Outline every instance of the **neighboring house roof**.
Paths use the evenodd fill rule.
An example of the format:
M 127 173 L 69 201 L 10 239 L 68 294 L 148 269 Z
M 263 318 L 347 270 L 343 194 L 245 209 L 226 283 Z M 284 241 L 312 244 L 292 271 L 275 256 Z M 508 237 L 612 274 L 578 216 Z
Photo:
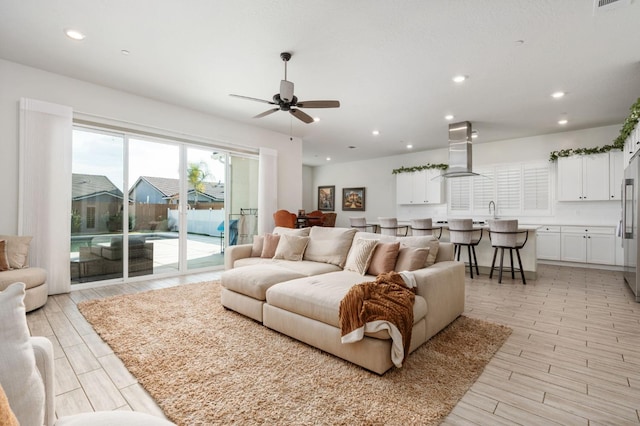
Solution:
M 145 181 L 158 190 L 163 196 L 165 198 L 175 199 L 179 197 L 179 179 L 166 178 L 146 176 L 141 176 L 133 186 L 129 193 L 130 197 L 133 190 L 136 188 L 140 181 Z M 224 184 L 220 183 L 207 182 L 203 182 L 205 186 L 205 191 L 198 193 L 213 201 L 224 201 Z M 193 186 L 189 185 L 188 193 L 190 194 L 194 192 Z
M 116 197 L 116 198 L 123 199 L 123 192 L 113 184 L 108 177 L 101 175 L 80 174 L 74 173 L 72 176 L 72 200 L 76 201 L 93 197 L 104 194 Z

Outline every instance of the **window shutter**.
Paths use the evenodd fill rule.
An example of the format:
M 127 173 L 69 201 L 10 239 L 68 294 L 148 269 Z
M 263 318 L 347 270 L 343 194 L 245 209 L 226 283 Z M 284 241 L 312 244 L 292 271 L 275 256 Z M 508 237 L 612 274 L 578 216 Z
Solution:
M 549 166 L 546 162 L 542 164 L 532 164 L 523 166 L 523 211 L 530 211 L 535 210 L 548 212 L 550 206 L 550 202 L 549 179 L 550 181 Z
M 470 212 L 470 181 L 468 177 L 460 177 L 456 178 L 448 179 L 450 195 L 449 196 L 449 208 L 451 212 L 461 213 L 466 212 Z
M 516 166 L 504 166 L 496 168 L 497 198 L 497 207 L 501 214 L 508 213 L 518 213 L 521 209 L 521 195 L 522 191 L 521 182 L 521 165 Z
M 495 189 L 495 177 L 494 168 L 489 169 L 481 169 L 475 171 L 481 175 L 472 177 L 473 183 L 473 209 L 474 213 L 487 214 L 488 210 L 489 202 L 492 201 L 496 202 Z

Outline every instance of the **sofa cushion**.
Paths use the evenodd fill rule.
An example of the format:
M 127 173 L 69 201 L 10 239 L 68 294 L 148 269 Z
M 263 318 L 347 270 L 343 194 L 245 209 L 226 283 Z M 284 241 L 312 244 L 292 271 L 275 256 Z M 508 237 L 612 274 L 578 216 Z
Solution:
M 32 239 L 32 236 L 20 236 L 0 235 L 0 239 L 7 241 L 7 257 L 11 268 L 18 269 L 23 268 L 28 266 L 28 261 L 29 245 Z
M 341 301 L 353 285 L 368 281 L 375 281 L 375 276 L 364 276 L 352 271 L 339 271 L 318 276 L 314 276 L 302 278 L 280 283 L 269 288 L 266 293 L 266 299 L 268 304 L 339 328 L 339 306 Z M 416 296 L 414 306 L 414 324 L 426 316 L 427 310 L 426 301 L 421 296 Z
M 265 234 L 264 239 L 262 251 L 260 257 L 265 258 L 273 258 L 275 254 L 280 238 L 280 235 L 274 234 Z
M 411 271 L 423 268 L 427 259 L 429 252 L 429 248 L 402 247 L 399 251 L 398 256 L 394 270 L 397 272 L 404 271 Z
M 279 227 L 275 227 L 272 233 L 275 234 L 281 235 L 286 234 L 300 236 L 309 236 L 310 232 L 310 228 L 293 228 Z
M 268 264 L 261 264 L 232 269 L 224 272 L 221 276 L 221 285 L 226 288 L 233 291 L 253 298 L 259 300 L 265 300 L 265 293 L 269 287 L 281 282 L 303 277 L 304 275 L 291 269 L 283 268 L 274 263 Z
M 433 234 L 428 236 L 420 236 L 398 237 L 397 240 L 401 242 L 402 245 L 410 247 L 429 248 L 429 253 L 426 262 L 424 266 L 426 267 L 430 266 L 434 264 L 438 253 L 439 247 L 439 241 Z
M 43 382 L 36 367 L 35 358 L 27 324 L 25 306 L 23 301 L 25 296 L 25 287 L 23 283 L 14 283 L 4 291 L 0 292 L 0 343 L 0 381 L 18 421 L 23 425 L 44 425 L 45 390 Z
M 275 252 L 274 259 L 281 259 L 295 261 L 301 261 L 306 247 L 310 238 L 306 236 L 299 236 L 287 234 L 283 234 L 280 238 L 278 245 Z
M 367 272 L 370 275 L 376 276 L 383 273 L 393 271 L 397 260 L 400 244 L 399 242 L 391 242 L 387 243 L 378 243 L 373 253 L 372 259 Z
M 28 267 L 30 268 L 16 269 L 0 272 L 0 291 L 4 290 L 10 285 L 16 282 L 20 282 L 24 283 L 27 290 L 37 287 L 45 283 L 47 278 L 47 273 L 45 269 L 34 267 Z
M 378 243 L 377 240 L 361 239 L 354 240 L 348 254 L 344 269 L 347 270 L 357 272 L 362 275 L 365 275 L 371 261 L 372 255 L 375 248 Z
M 0 240 L 0 271 L 6 271 L 10 269 L 9 261 L 7 255 L 7 244 L 6 240 Z
M 254 265 L 276 265 L 279 267 L 292 270 L 306 276 L 317 275 L 341 270 L 341 268 L 335 265 L 310 261 L 292 261 L 280 259 L 250 258 L 237 259 L 234 268 L 251 266 Z
M 310 235 L 310 240 L 304 254 L 304 259 L 307 260 L 332 264 L 336 265 L 340 267 L 344 267 L 347 255 L 352 244 L 353 238 L 357 230 L 354 228 L 341 228 L 319 227 L 311 227 Z

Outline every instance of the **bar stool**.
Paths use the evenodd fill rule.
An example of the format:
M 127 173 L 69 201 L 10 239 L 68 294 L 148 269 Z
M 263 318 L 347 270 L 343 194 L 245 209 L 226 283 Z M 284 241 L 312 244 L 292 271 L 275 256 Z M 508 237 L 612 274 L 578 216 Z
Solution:
M 434 228 L 432 226 L 432 221 L 431 217 L 426 219 L 411 219 L 411 227 L 412 235 L 417 236 L 433 235 L 433 231 L 436 229 L 439 229 L 439 234 L 436 238 L 440 239 L 442 232 L 442 227 L 438 227 Z
M 490 278 L 492 278 L 495 267 L 496 257 L 499 248 L 501 252 L 499 271 L 499 284 L 502 280 L 503 268 L 504 250 L 508 248 L 510 256 L 511 278 L 515 280 L 515 271 L 513 261 L 513 250 L 517 251 L 516 252 L 519 268 L 523 284 L 526 285 L 526 281 L 523 270 L 519 250 L 524 247 L 528 239 L 528 231 L 518 231 L 518 220 L 489 220 L 489 235 L 494 252 L 493 259 L 491 267 Z M 524 240 L 519 241 L 518 234 L 525 234 Z
M 407 236 L 409 225 L 398 225 L 397 218 L 385 217 L 380 217 L 378 218 L 380 225 L 381 233 L 382 235 L 399 236 Z M 401 231 L 404 230 L 404 232 Z
M 482 228 L 473 228 L 473 219 L 449 219 L 448 222 L 449 226 L 450 242 L 454 244 L 454 257 L 457 252 L 457 260 L 460 261 L 460 254 L 462 246 L 466 246 L 467 247 L 471 280 L 473 278 L 473 267 L 475 266 L 477 276 L 479 273 L 475 248 L 478 245 L 482 238 L 483 232 Z
M 367 224 L 366 219 L 365 217 L 349 217 L 350 225 L 350 227 L 358 229 L 360 231 L 366 231 L 371 228 L 371 232 L 376 232 L 377 230 L 377 225 L 373 224 Z

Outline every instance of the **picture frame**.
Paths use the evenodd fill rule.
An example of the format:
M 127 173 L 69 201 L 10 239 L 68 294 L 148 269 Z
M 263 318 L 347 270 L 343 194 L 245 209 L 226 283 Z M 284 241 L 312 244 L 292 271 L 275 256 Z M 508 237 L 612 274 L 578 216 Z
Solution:
M 323 211 L 335 211 L 335 186 L 318 186 L 318 197 L 317 202 L 318 210 Z
M 355 188 L 343 188 L 342 193 L 342 211 L 365 211 L 365 187 L 357 187 Z

